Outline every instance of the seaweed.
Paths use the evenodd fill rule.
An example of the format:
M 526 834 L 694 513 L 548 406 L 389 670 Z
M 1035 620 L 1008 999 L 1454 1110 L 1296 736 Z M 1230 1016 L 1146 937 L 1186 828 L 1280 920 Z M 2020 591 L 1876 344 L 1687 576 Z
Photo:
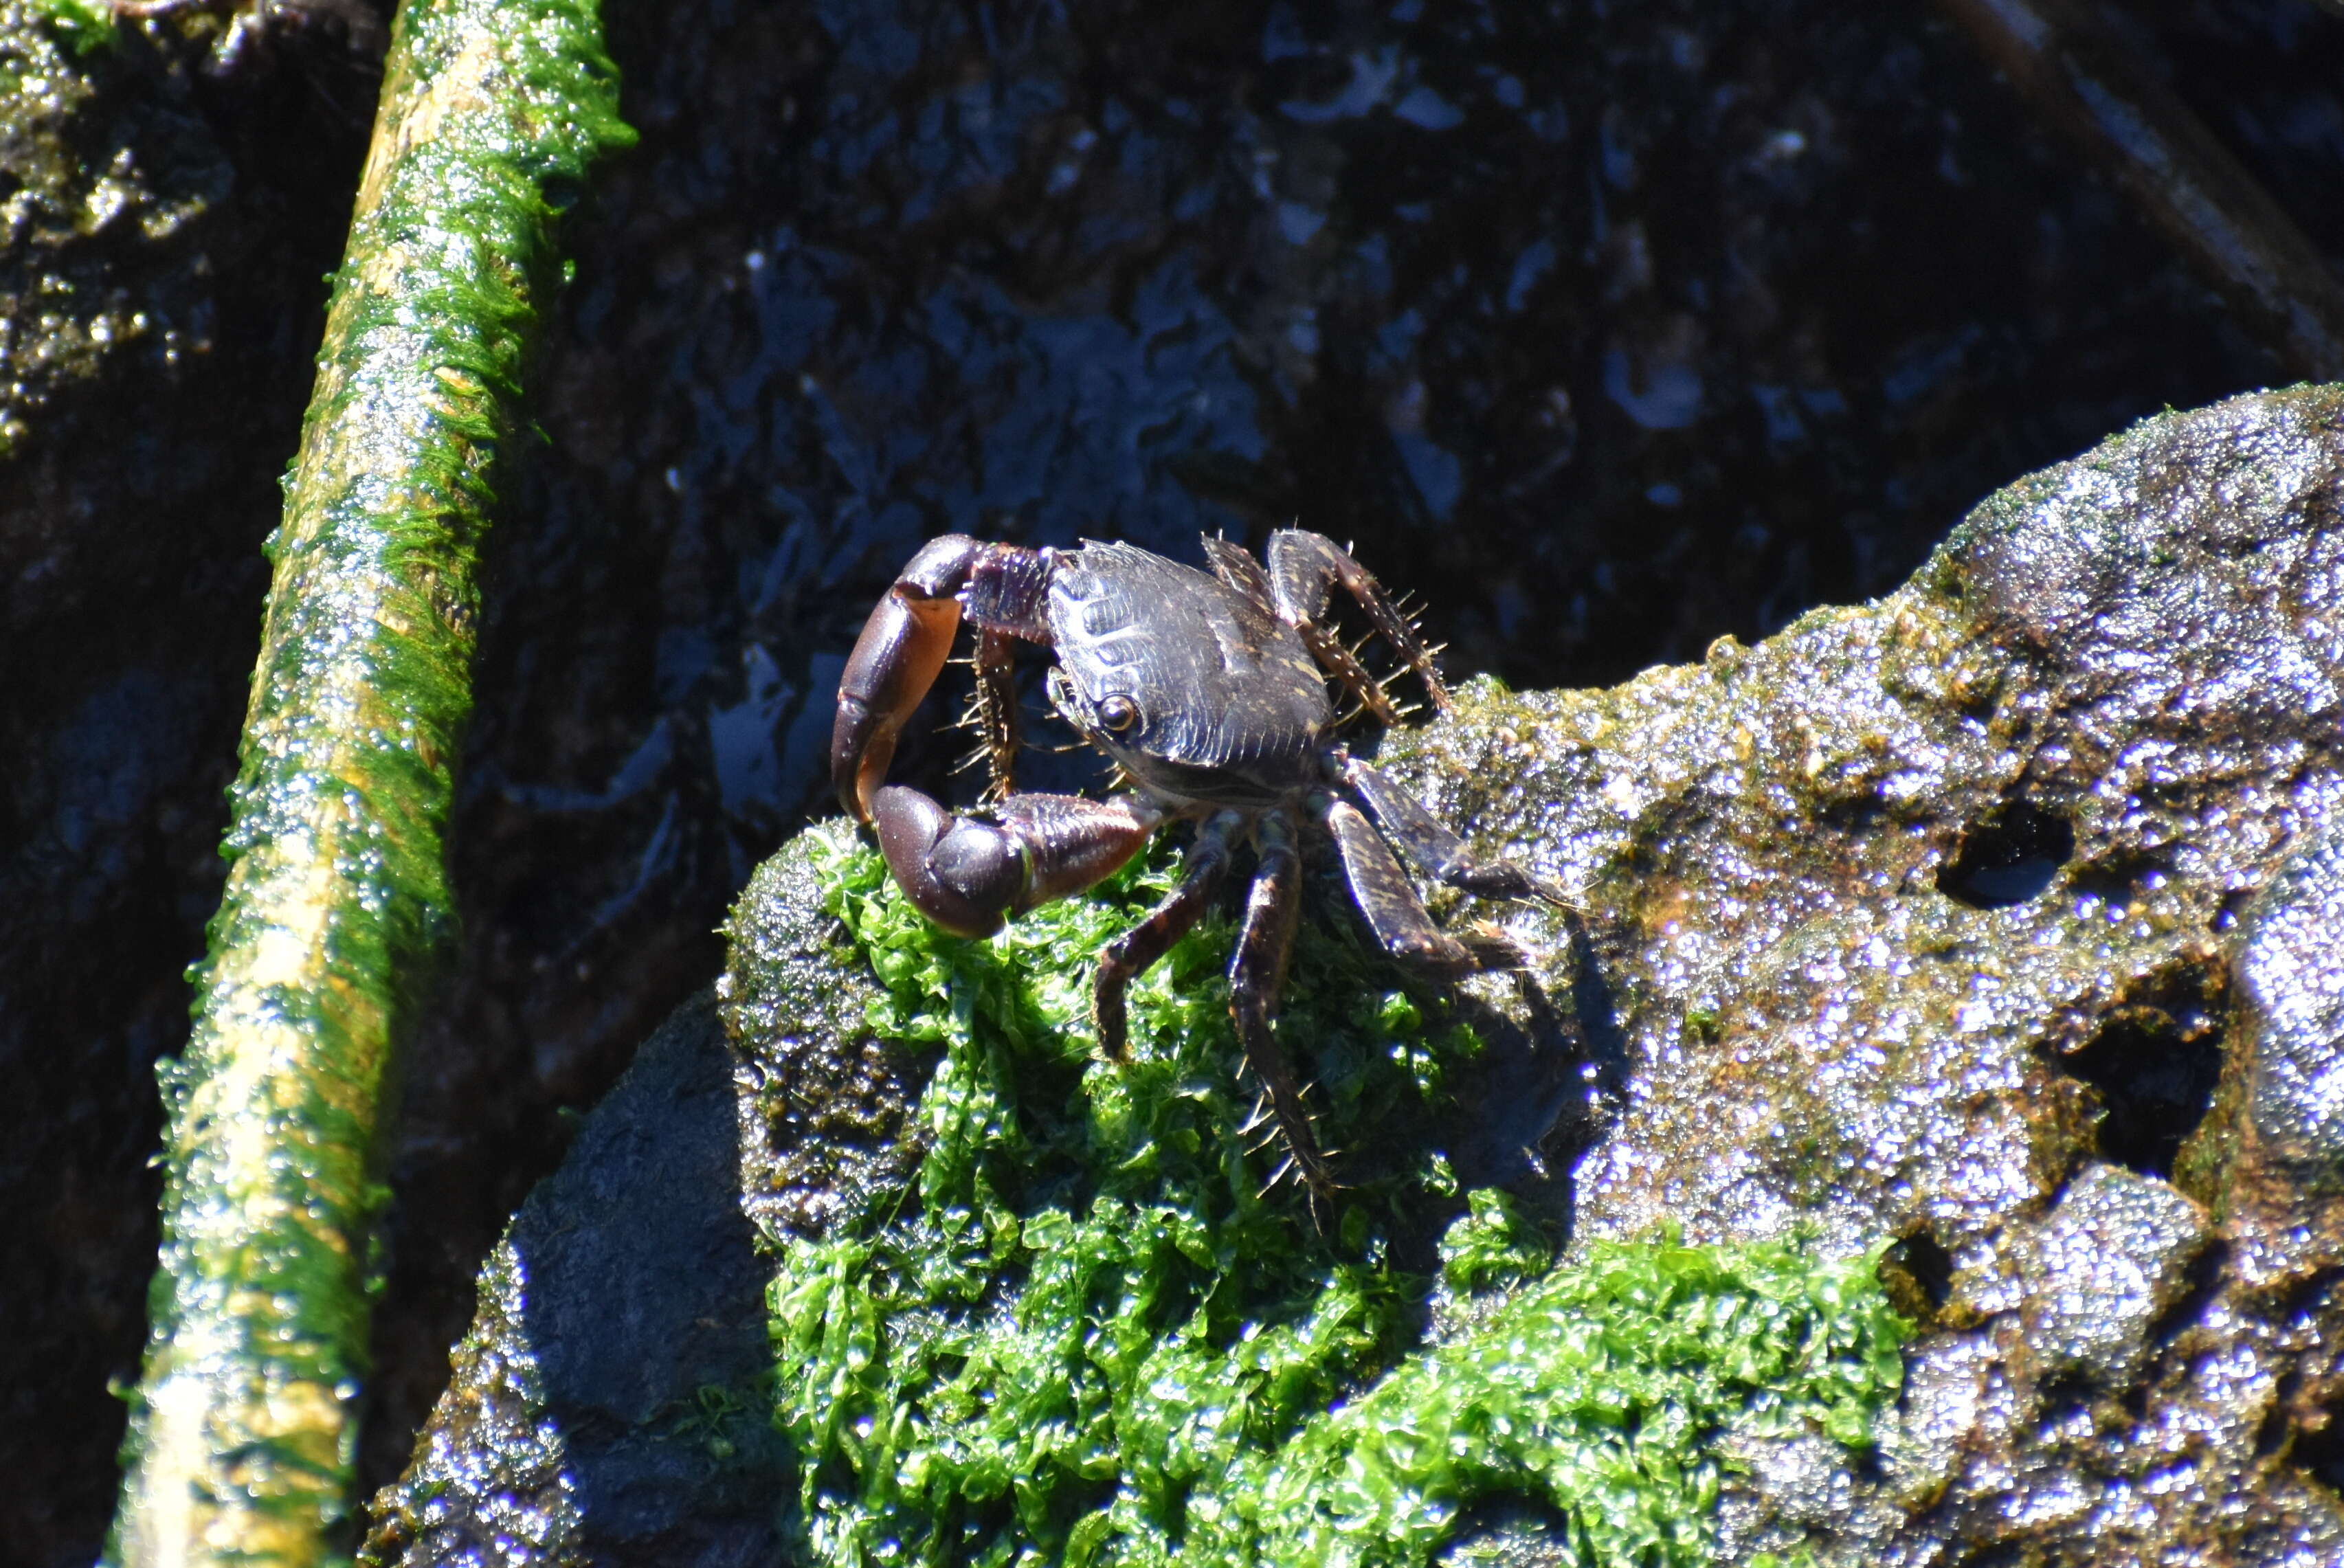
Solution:
M 1302 1190 L 1262 1183 L 1222 976 L 1229 925 L 1210 917 L 1133 990 L 1130 1060 L 1100 1058 L 1085 1015 L 1094 951 L 1170 885 L 1175 867 L 1160 851 L 1083 897 L 1036 911 L 988 942 L 943 936 L 905 905 L 873 852 L 816 836 L 827 905 L 885 987 L 870 1020 L 883 1034 L 941 1047 L 918 1117 L 927 1150 L 913 1188 L 875 1197 L 822 1238 L 783 1240 L 771 1296 L 776 1421 L 796 1449 L 801 1543 L 823 1563 L 1426 1563 L 1479 1502 L 1535 1497 L 1557 1511 L 1566 1561 L 1650 1564 L 1706 1562 L 1725 1432 L 1816 1432 L 1857 1454 L 1899 1387 L 1903 1333 L 1865 1257 L 1823 1259 L 1799 1241 L 1694 1248 L 1670 1235 L 1578 1246 L 1555 1265 L 1552 1239 L 1502 1192 L 1462 1191 L 1424 1134 L 1442 1107 L 1445 1071 L 1479 1046 L 1439 1002 L 1400 991 L 1364 945 L 1307 922 L 1280 1028 L 1287 1047 L 1317 1068 L 1330 1131 L 1362 1147 L 1418 1140 L 1357 1184 L 1324 1229 Z M 1483 1292 L 1487 1307 L 1440 1342 L 1425 1340 L 1435 1269 L 1451 1291 Z M 1402 1265 L 1427 1215 L 1440 1239 L 1422 1270 Z

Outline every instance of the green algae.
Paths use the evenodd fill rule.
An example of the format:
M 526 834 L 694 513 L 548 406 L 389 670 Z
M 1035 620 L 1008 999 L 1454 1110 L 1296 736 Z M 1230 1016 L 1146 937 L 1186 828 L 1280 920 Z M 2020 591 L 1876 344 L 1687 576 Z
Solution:
M 771 1295 L 778 1423 L 799 1452 L 802 1543 L 823 1563 L 1426 1563 L 1478 1502 L 1539 1498 L 1561 1514 L 1563 1559 L 1597 1564 L 1705 1562 L 1725 1431 L 1820 1434 L 1858 1452 L 1899 1385 L 1901 1333 L 1866 1257 L 1820 1259 L 1795 1243 L 1697 1249 L 1666 1238 L 1591 1245 L 1552 1268 L 1554 1239 L 1501 1192 L 1459 1192 L 1446 1158 L 1422 1141 L 1450 1067 L 1479 1046 L 1438 1004 L 1389 988 L 1390 973 L 1344 932 L 1306 921 L 1279 1028 L 1284 1044 L 1320 1082 L 1333 1142 L 1386 1152 L 1323 1217 L 1291 1186 L 1259 1190 L 1268 1155 L 1252 1153 L 1222 970 L 1232 933 L 1209 918 L 1133 990 L 1130 1061 L 1098 1060 L 1085 1017 L 1091 955 L 1169 886 L 1176 870 L 1159 851 L 1086 897 L 1036 911 L 984 944 L 943 937 L 908 908 L 870 851 L 818 834 L 811 840 L 831 909 L 885 987 L 870 1021 L 881 1033 L 942 1047 L 917 1118 L 928 1148 L 914 1189 L 879 1195 L 823 1239 L 786 1240 Z M 1468 1326 L 1427 1345 L 1427 1307 L 1436 1290 L 1484 1293 Z
M 113 6 L 99 0 L 35 0 L 33 10 L 54 27 L 78 56 L 114 47 L 119 39 Z
M 444 0 L 401 7 L 386 70 L 381 116 L 329 311 L 316 389 L 269 554 L 275 568 L 225 850 L 232 869 L 197 982 L 197 1024 L 186 1055 L 162 1070 L 167 1106 L 165 1231 L 145 1371 L 126 1444 L 126 1482 L 111 1557 L 121 1562 L 309 1563 L 341 1562 L 375 1275 L 371 1224 L 384 1199 L 382 1128 L 399 1044 L 453 916 L 440 845 L 470 692 L 477 600 L 473 557 L 491 507 L 498 449 L 520 425 L 519 380 L 538 308 L 560 281 L 554 224 L 598 157 L 628 140 L 592 5 L 584 0 Z

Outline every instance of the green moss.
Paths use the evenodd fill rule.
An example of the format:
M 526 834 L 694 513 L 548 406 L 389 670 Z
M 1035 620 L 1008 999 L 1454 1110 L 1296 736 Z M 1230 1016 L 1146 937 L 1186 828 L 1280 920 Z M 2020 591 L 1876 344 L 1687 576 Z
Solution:
M 787 1243 L 772 1291 L 778 1421 L 801 1457 L 800 1530 L 815 1560 L 831 1563 L 1424 1563 L 1481 1498 L 1545 1498 L 1566 1518 L 1567 1551 L 1584 1563 L 1704 1562 L 1723 1431 L 1818 1431 L 1855 1451 L 1898 1384 L 1900 1331 L 1864 1258 L 1824 1261 L 1792 1245 L 1704 1249 L 1662 1240 L 1589 1247 L 1551 1273 L 1551 1239 L 1499 1193 L 1464 1192 L 1422 1133 L 1440 1107 L 1442 1067 L 1479 1046 L 1430 1002 L 1389 989 L 1389 971 L 1339 930 L 1306 921 L 1280 1027 L 1287 1048 L 1318 1077 L 1351 1188 L 1323 1230 L 1293 1187 L 1258 1191 L 1269 1157 L 1250 1152 L 1222 972 L 1231 932 L 1209 919 L 1133 991 L 1130 1061 L 1097 1060 L 1085 1015 L 1092 954 L 1170 885 L 1161 853 L 1087 896 L 1035 913 L 985 944 L 944 938 L 907 907 L 869 851 L 818 839 L 827 901 L 886 988 L 874 1026 L 943 1049 L 918 1118 L 930 1147 L 914 1190 L 879 1199 L 823 1240 Z M 1393 1261 L 1420 1254 L 1459 1291 L 1535 1279 L 1444 1344 L 1420 1343 L 1432 1279 Z
M 35 14 L 44 16 L 79 56 L 114 46 L 119 41 L 113 7 L 100 0 L 34 0 Z

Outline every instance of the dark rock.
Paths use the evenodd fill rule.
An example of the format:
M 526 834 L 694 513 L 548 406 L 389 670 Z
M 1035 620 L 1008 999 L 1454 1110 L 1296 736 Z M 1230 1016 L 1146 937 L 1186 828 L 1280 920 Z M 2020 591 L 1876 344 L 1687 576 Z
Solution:
M 293 449 L 364 141 L 364 120 L 312 116 L 315 96 L 301 81 L 212 85 L 200 68 L 220 18 L 194 11 L 171 26 L 124 25 L 113 45 L 79 49 L 49 6 L 16 0 L 0 6 L 0 1559 L 48 1568 L 92 1560 L 112 1508 L 126 1408 L 106 1385 L 136 1378 L 157 1239 L 159 1104 L 153 1063 L 187 1038 L 187 965 L 198 956 L 225 872 L 217 853 L 268 578 L 260 546 L 282 507 L 278 481 Z
M 453 1377 L 402 1479 L 378 1496 L 363 1561 L 377 1565 L 461 1563 L 493 1548 L 509 1563 L 685 1565 L 711 1568 L 775 1561 L 789 1469 L 760 1388 L 768 1360 L 758 1228 L 774 1236 L 818 1231 L 848 1196 L 909 1177 L 918 1146 L 902 1133 L 919 1071 L 905 1047 L 874 1038 L 861 1017 L 878 991 L 867 975 L 840 966 L 803 846 L 768 861 L 735 916 L 729 974 L 662 1027 L 589 1124 L 559 1172 L 534 1193 L 482 1270 L 478 1319 L 454 1357 Z M 718 1013 L 756 1049 L 731 1047 Z
M 712 998 L 703 993 L 646 1042 L 634 1067 L 593 1117 L 560 1171 L 531 1196 L 482 1271 L 479 1320 L 454 1356 L 454 1375 L 405 1479 L 376 1499 L 366 1561 L 406 1564 L 466 1562 L 730 1564 L 773 1561 L 779 1546 L 774 1506 L 787 1471 L 753 1391 L 768 1358 L 762 1302 L 765 1272 L 737 1198 L 742 1171 L 735 1074 Z

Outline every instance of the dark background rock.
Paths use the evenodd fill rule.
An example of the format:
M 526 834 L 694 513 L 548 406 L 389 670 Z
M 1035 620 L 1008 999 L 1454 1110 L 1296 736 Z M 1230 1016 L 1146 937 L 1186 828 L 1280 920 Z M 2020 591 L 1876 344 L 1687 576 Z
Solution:
M 372 1562 L 418 1563 L 511 1559 L 511 1543 L 527 1544 L 537 1561 L 761 1563 L 778 1560 L 775 1499 L 787 1485 L 779 1439 L 758 1412 L 695 1401 L 694 1394 L 750 1387 L 770 1359 L 761 1299 L 767 1274 L 737 1196 L 743 1168 L 732 1057 L 709 995 L 684 1005 L 644 1045 L 631 1070 L 598 1109 L 559 1172 L 539 1187 L 497 1248 L 483 1274 L 480 1321 L 454 1354 L 456 1385 L 417 1456 L 404 1494 L 379 1506 L 367 1548 Z
M 415 1059 L 368 1468 L 388 1478 L 440 1381 L 487 1245 L 643 1035 L 719 966 L 714 925 L 752 866 L 820 801 L 826 694 L 863 609 L 921 534 L 959 525 L 1036 542 L 1117 533 L 1190 559 L 1199 528 L 1250 538 L 1299 517 L 1425 597 L 1455 672 L 1494 670 L 1520 687 L 1601 682 L 1894 585 L 1975 496 L 2163 405 L 2191 406 L 2274 379 L 2274 362 L 1927 9 L 1811 0 L 1645 5 L 998 7 L 707 3 L 613 8 L 612 38 L 643 144 L 572 231 L 580 279 L 551 327 L 535 450 L 492 548 L 480 706 L 455 847 L 468 937 Z M 0 1560 L 82 1561 L 102 1529 L 120 1412 L 103 1383 L 134 1370 L 153 1235 L 154 1057 L 181 1037 L 184 965 L 199 951 L 276 504 L 363 134 L 347 40 L 289 34 L 224 76 L 205 69 L 220 18 L 194 12 L 75 64 L 22 4 L 1 8 L 24 89 L 5 130 L 25 221 L 7 233 L 12 450 L 0 465 L 7 832 L 0 836 L 0 1061 L 8 1140 L 5 1300 L 13 1485 L 0 1504 Z M 2298 0 L 2124 7 L 2134 40 L 2333 258 L 2344 254 L 2344 22 Z M 2009 827 L 2004 872 L 2028 865 L 2025 833 Z M 933 779 L 942 745 L 904 762 Z
M 157 1240 L 160 1111 L 152 1063 L 185 1042 L 191 994 L 184 980 L 223 882 L 217 851 L 268 574 L 258 550 L 282 501 L 277 481 L 293 450 L 360 159 L 373 87 L 360 66 L 338 55 L 228 81 L 204 75 L 215 25 L 205 16 L 82 55 L 23 0 L 0 6 L 0 1563 L 46 1565 L 90 1561 L 112 1506 L 124 1408 L 106 1383 L 135 1378 Z

